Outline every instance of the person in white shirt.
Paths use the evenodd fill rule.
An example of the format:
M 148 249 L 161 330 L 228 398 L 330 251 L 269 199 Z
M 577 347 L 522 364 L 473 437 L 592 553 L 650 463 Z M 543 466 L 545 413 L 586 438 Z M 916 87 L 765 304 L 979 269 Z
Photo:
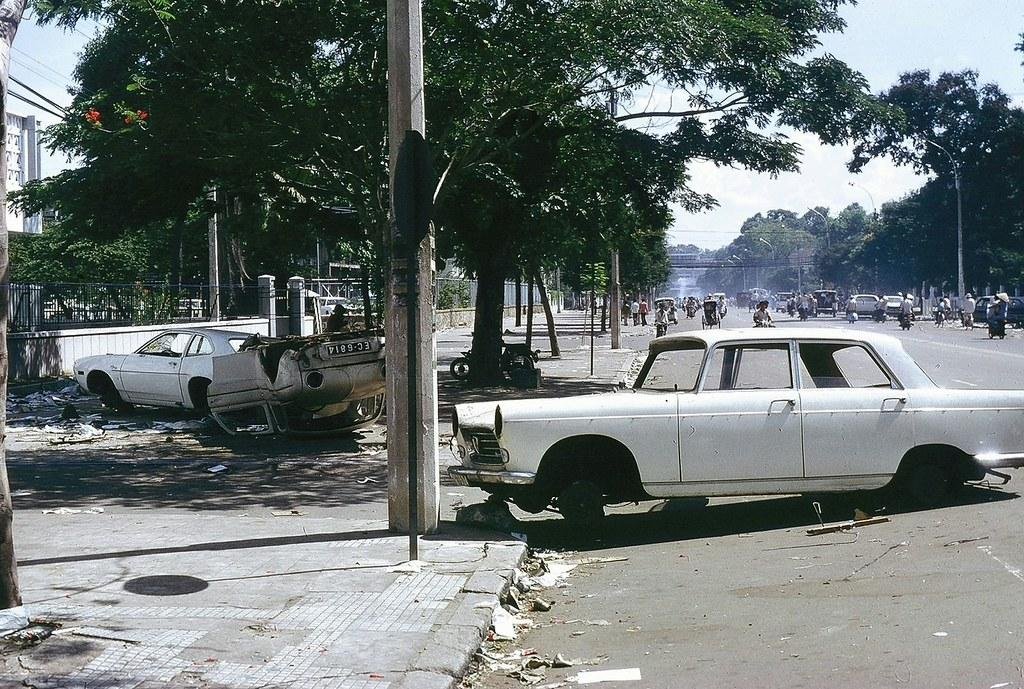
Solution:
M 772 327 L 774 326 L 768 303 L 767 301 L 762 301 L 757 304 L 757 308 L 754 312 L 753 317 L 754 327 Z
M 667 306 L 663 301 L 658 307 L 655 313 L 656 337 L 659 337 L 667 333 L 668 323 L 668 311 Z
M 966 293 L 962 308 L 962 322 L 964 327 L 971 330 L 974 326 L 974 313 L 977 303 L 971 293 Z
M 634 300 L 631 305 L 631 313 L 634 326 L 639 325 L 640 320 L 639 316 L 640 312 L 640 305 L 638 301 Z

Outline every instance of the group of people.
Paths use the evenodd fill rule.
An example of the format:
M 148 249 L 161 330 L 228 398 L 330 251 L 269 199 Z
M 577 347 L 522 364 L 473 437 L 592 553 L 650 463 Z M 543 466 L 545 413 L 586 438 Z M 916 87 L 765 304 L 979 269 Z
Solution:
M 647 326 L 652 310 L 645 297 L 641 296 L 631 299 L 628 295 L 621 306 L 621 320 L 624 325 Z M 657 329 L 658 337 L 666 333 L 669 323 L 677 323 L 676 307 L 673 300 L 664 300 L 658 302 L 653 311 L 654 323 Z

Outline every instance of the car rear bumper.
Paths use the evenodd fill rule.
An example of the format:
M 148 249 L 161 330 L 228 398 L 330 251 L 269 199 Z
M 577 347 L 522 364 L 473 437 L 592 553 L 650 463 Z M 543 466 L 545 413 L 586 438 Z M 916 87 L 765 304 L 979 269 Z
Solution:
M 1024 452 L 1020 453 L 982 453 L 974 456 L 974 459 L 983 467 L 987 469 L 1024 467 Z
M 519 486 L 532 485 L 536 477 L 535 473 L 484 469 L 479 469 L 461 466 L 450 466 L 448 470 L 449 476 L 459 485 L 508 485 Z

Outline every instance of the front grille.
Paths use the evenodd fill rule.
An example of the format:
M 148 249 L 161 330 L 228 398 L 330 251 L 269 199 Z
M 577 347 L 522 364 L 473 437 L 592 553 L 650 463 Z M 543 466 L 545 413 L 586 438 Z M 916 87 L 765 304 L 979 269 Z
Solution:
M 470 457 L 472 462 L 480 464 L 501 465 L 506 462 L 497 439 L 491 431 L 463 431 L 470 448 Z

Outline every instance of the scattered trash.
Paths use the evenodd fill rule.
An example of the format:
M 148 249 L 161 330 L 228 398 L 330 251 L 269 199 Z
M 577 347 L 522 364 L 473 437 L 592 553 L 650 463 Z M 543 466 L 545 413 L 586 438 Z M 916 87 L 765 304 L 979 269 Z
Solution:
M 91 425 L 82 423 L 76 424 L 65 424 L 61 425 L 48 425 L 43 428 L 44 432 L 54 435 L 49 441 L 52 444 L 69 444 L 91 442 L 96 440 L 104 435 L 104 431 Z
M 624 562 L 629 560 L 629 557 L 586 557 L 572 561 L 579 565 L 585 565 L 605 563 Z
M 495 605 L 492 610 L 492 620 L 493 636 L 495 639 L 512 640 L 516 638 L 515 624 L 515 617 L 500 605 Z
M 638 681 L 642 680 L 640 668 L 628 668 L 626 669 L 583 671 L 578 674 L 575 679 L 578 684 L 590 684 L 602 682 L 629 681 Z
M 585 634 L 587 633 L 583 630 L 578 630 L 571 632 L 570 636 L 573 637 L 577 637 Z
M 423 562 L 419 560 L 412 560 L 396 566 L 388 570 L 389 572 L 394 573 L 414 574 L 422 571 L 423 566 Z
M 546 612 L 551 610 L 553 603 L 538 598 L 532 601 L 532 610 L 535 612 Z
M 304 516 L 307 513 L 294 509 L 293 510 L 279 511 L 272 511 L 271 515 L 275 517 Z
M 370 477 L 365 477 L 356 481 L 357 484 L 363 485 L 371 483 L 378 483 L 378 480 Z
M 999 683 L 991 685 L 989 689 L 1001 689 L 1009 686 L 1013 683 L 1009 682 L 1001 682 L 1003 683 Z
M 65 420 L 72 420 L 77 419 L 81 416 L 73 404 L 68 403 L 64 407 L 61 413 L 60 419 Z
M 153 422 L 151 428 L 156 431 L 173 431 L 196 430 L 204 430 L 208 426 L 204 420 L 184 420 L 182 421 L 175 421 L 167 422 L 159 421 Z
M 543 565 L 546 572 L 539 576 L 525 578 L 526 585 L 530 588 L 550 588 L 563 584 L 569 573 L 576 568 L 577 564 L 550 562 L 542 560 Z
M 229 468 L 223 464 L 217 464 L 207 469 L 208 472 L 216 474 L 227 470 Z
M 23 628 L 12 631 L 0 633 L 0 638 L 7 642 L 23 647 L 28 647 L 36 645 L 48 638 L 54 633 L 55 625 L 45 624 L 31 624 Z
M 140 640 L 127 633 L 120 633 L 115 630 L 106 629 L 95 627 L 72 627 L 57 631 L 55 634 L 61 635 L 65 634 L 90 638 L 116 641 L 124 643 L 136 644 L 140 643 Z
M 944 547 L 948 547 L 956 545 L 960 545 L 970 543 L 986 540 L 990 537 L 988 536 L 981 536 L 983 537 L 968 538 L 956 540 L 949 542 L 944 544 Z
M 104 507 L 98 507 L 79 509 L 62 507 L 43 510 L 41 514 L 48 515 L 63 515 L 86 514 L 99 514 L 104 512 Z
M 857 520 L 852 520 L 829 525 L 824 525 L 806 530 L 807 535 L 811 536 L 850 530 L 854 528 L 890 522 L 891 520 L 887 517 L 872 517 L 872 518 Z

